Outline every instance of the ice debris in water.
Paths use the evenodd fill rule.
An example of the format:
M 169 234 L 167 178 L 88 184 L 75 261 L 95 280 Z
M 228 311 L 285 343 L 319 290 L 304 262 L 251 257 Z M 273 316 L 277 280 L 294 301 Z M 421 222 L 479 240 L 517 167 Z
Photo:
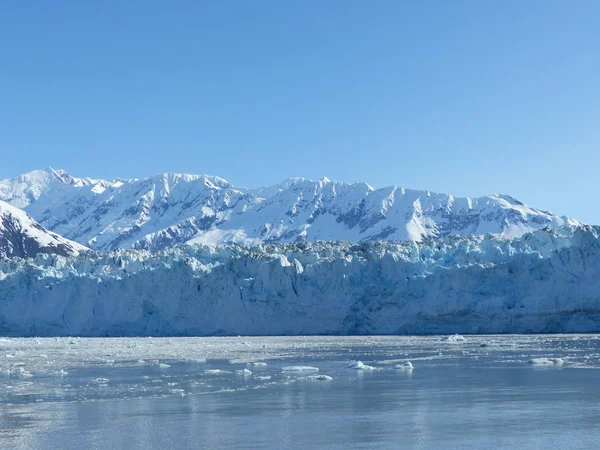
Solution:
M 96 379 L 92 380 L 92 383 L 99 384 L 105 384 L 109 382 L 109 379 L 100 377 L 98 378 L 94 378 Z
M 465 342 L 466 340 L 464 337 L 464 336 L 457 334 L 449 336 L 447 336 L 442 338 L 441 341 L 445 342 L 456 343 L 461 342 Z
M 349 364 L 346 367 L 350 369 L 359 370 L 366 370 L 370 371 L 375 370 L 375 367 L 367 365 L 366 365 L 361 361 L 357 361 Z
M 267 365 L 267 363 L 263 362 L 248 362 L 247 365 L 249 367 L 266 367 Z
M 534 358 L 530 360 L 529 359 L 529 364 L 535 365 L 552 366 L 561 366 L 564 364 L 564 360 L 560 358 Z
M 26 370 L 22 367 L 18 367 L 11 372 L 16 375 L 21 377 L 28 378 L 33 376 L 32 373 Z
M 285 366 L 287 367 L 282 367 L 282 371 L 287 372 L 318 372 L 319 370 L 318 368 L 310 366 Z
M 329 376 L 321 374 L 317 375 L 309 375 L 305 377 L 307 380 L 324 381 L 329 381 L 333 380 L 333 378 Z
M 245 368 L 245 369 L 235 371 L 236 375 L 247 376 L 248 376 L 252 375 L 252 371 L 249 370 Z
M 205 370 L 204 373 L 206 375 L 218 375 L 226 373 L 227 372 L 220 369 L 207 369 L 209 370 Z
M 484 342 L 480 344 L 480 347 L 515 347 L 518 345 L 514 342 L 499 342 L 492 341 L 488 342 Z
M 161 363 L 159 365 L 160 368 L 170 368 L 171 366 L 169 364 Z
M 395 366 L 395 369 L 402 370 L 413 370 L 414 367 L 413 364 L 409 361 L 402 363 Z

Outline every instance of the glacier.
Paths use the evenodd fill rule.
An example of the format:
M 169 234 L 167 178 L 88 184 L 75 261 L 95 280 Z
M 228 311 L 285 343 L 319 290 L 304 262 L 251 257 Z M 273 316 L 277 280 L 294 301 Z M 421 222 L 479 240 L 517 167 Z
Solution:
M 125 248 L 106 253 L 87 251 L 75 256 L 40 254 L 30 259 L 14 258 L 0 260 L 0 335 L 36 336 L 235 335 L 528 333 L 571 332 L 598 332 L 600 328 L 600 227 L 568 226 L 554 229 L 546 228 L 513 239 L 494 235 L 426 239 L 416 242 L 304 242 L 285 244 L 259 244 L 254 247 L 187 245 L 154 252 Z

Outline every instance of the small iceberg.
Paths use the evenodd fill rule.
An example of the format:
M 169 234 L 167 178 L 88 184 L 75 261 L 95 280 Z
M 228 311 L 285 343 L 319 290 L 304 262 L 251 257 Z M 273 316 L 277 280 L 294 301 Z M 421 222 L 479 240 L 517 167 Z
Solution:
M 255 376 L 255 379 L 258 380 L 270 380 L 272 377 L 269 375 L 265 375 L 267 376 Z
M 334 379 L 331 377 L 326 375 L 320 374 L 318 375 L 310 375 L 304 378 L 308 379 L 306 380 L 323 381 L 331 381 Z
M 206 375 L 220 375 L 225 373 L 227 372 L 220 369 L 207 369 L 209 370 L 205 370 L 204 373 Z
M 366 365 L 361 361 L 357 361 L 351 363 L 346 366 L 349 369 L 360 370 L 364 370 L 371 371 L 375 370 L 375 367 L 367 365 Z
M 245 368 L 241 370 L 236 370 L 235 373 L 236 375 L 243 376 L 248 376 L 252 375 L 252 371 L 246 368 Z
M 318 368 L 310 366 L 287 366 L 282 368 L 282 371 L 287 372 L 318 372 L 319 370 Z
M 465 342 L 466 340 L 463 335 L 456 334 L 455 335 L 447 336 L 441 338 L 441 341 L 444 342 L 456 343 L 461 342 Z
M 108 383 L 109 381 L 109 379 L 100 377 L 98 378 L 96 378 L 91 381 L 93 383 L 103 385 Z
M 564 360 L 560 358 L 534 358 L 530 360 L 529 359 L 529 364 L 535 365 L 538 366 L 561 366 L 564 364 Z
M 266 367 L 267 365 L 267 363 L 263 362 L 248 362 L 246 365 L 249 367 Z
M 395 369 L 399 370 L 412 371 L 414 367 L 412 363 L 409 361 L 402 363 L 395 366 Z

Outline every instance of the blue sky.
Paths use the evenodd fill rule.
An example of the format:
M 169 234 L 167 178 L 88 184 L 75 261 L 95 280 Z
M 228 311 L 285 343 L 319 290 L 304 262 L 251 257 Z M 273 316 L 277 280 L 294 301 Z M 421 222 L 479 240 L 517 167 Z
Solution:
M 106 177 L 142 177 L 166 171 L 215 174 L 239 185 L 256 186 L 274 183 L 291 176 L 368 182 L 377 187 L 395 185 L 473 196 L 496 192 L 511 194 L 529 204 L 600 225 L 600 208 L 596 201 L 600 187 L 600 1 L 398 1 L 309 0 L 225 1 L 218 2 L 74 1 L 0 2 L 0 179 L 47 166 L 62 168 L 77 176 Z

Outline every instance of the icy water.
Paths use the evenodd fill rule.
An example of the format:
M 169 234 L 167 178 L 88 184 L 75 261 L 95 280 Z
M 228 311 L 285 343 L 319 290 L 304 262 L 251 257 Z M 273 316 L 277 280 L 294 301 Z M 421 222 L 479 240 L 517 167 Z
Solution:
M 600 441 L 600 335 L 556 336 L 466 336 L 464 340 L 442 341 L 442 337 L 272 337 L 266 338 L 0 339 L 0 448 L 13 449 L 164 449 L 195 448 L 352 449 L 399 448 L 432 449 L 493 448 L 572 449 L 597 448 Z M 362 360 L 361 369 L 347 367 Z M 301 371 L 297 366 L 318 368 Z M 325 375 L 332 379 L 317 379 L 316 375 Z M 413 370 L 405 367 L 410 360 Z

